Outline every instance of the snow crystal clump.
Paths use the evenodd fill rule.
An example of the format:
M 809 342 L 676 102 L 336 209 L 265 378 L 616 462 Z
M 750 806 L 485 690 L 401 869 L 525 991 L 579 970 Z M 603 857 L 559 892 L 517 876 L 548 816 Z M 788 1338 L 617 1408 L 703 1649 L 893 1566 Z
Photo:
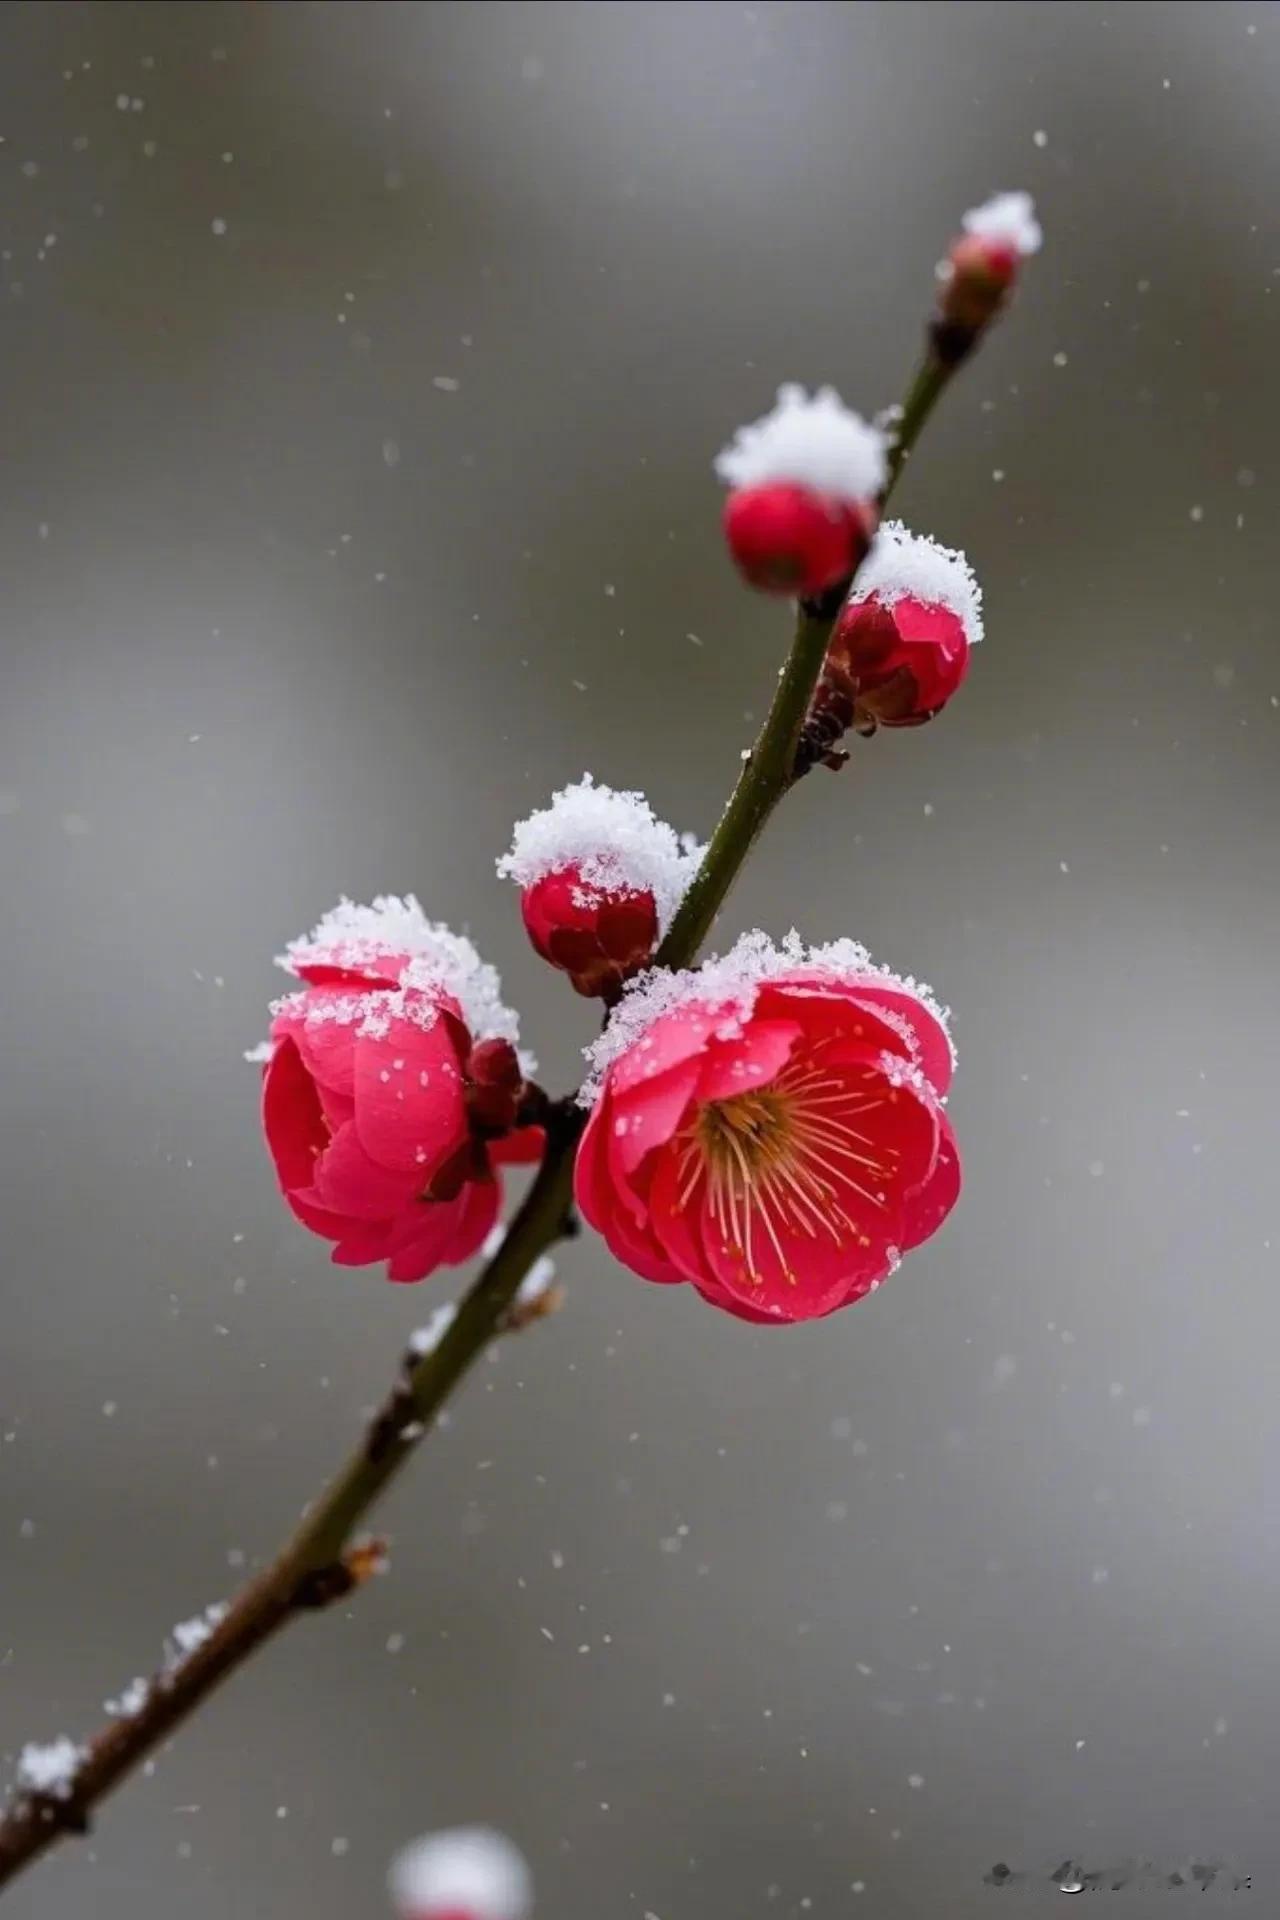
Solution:
M 1040 250 L 1043 237 L 1042 229 L 1036 219 L 1032 196 L 1024 191 L 998 193 L 979 207 L 969 211 L 964 215 L 962 224 L 965 232 L 980 239 L 1010 245 L 1025 259 Z
M 645 1035 L 657 1019 L 684 1007 L 706 1010 L 715 1017 L 714 1036 L 724 1041 L 737 1037 L 750 1017 L 761 985 L 782 976 L 830 976 L 900 989 L 922 1001 L 947 1033 L 948 1010 L 940 1005 L 927 985 L 874 963 L 864 945 L 848 938 L 807 949 L 794 928 L 779 945 L 759 929 L 742 935 L 726 955 L 709 959 L 697 968 L 676 972 L 650 972 L 629 983 L 601 1035 L 583 1050 L 589 1070 L 578 1096 L 579 1104 L 590 1107 L 598 1097 L 610 1066 L 634 1046 L 645 1046 Z M 891 1012 L 877 1007 L 879 1016 L 910 1040 L 910 1023 Z
M 404 1920 L 431 1920 L 431 1916 L 465 1914 L 477 1920 L 526 1920 L 532 1905 L 532 1885 L 527 1865 L 513 1843 L 495 1831 L 478 1827 L 443 1832 L 425 1837 L 405 1848 L 392 1863 L 388 1882 L 394 1905 Z
M 519 1016 L 503 1004 L 498 970 L 482 960 L 471 941 L 440 923 L 428 922 L 416 897 L 378 896 L 367 907 L 343 898 L 309 934 L 291 942 L 275 963 L 295 976 L 315 967 L 344 968 L 356 974 L 394 967 L 399 988 L 446 994 L 457 1002 L 472 1039 L 499 1038 L 518 1043 Z M 384 1037 L 394 1017 L 404 1013 L 424 1024 L 435 1015 L 421 1000 L 407 1006 L 404 995 L 391 990 L 373 996 L 367 990 L 312 1003 L 307 1017 L 334 1019 L 348 1025 L 358 1020 L 365 1036 Z M 272 1006 L 273 1013 L 302 1004 L 295 995 Z M 537 1070 L 531 1056 L 520 1055 L 526 1074 Z
M 545 1296 L 554 1284 L 556 1272 L 555 1262 L 549 1257 L 544 1255 L 534 1261 L 517 1290 L 513 1303 L 518 1309 L 533 1306 Z
M 449 1300 L 435 1308 L 428 1322 L 411 1334 L 408 1343 L 408 1351 L 415 1360 L 421 1359 L 434 1352 L 456 1318 L 457 1304 Z
M 671 827 L 656 817 L 643 793 L 616 791 L 596 782 L 588 772 L 581 781 L 554 794 L 551 805 L 516 823 L 511 850 L 497 861 L 497 872 L 525 889 L 540 879 L 572 866 L 579 869 L 584 881 L 599 888 L 651 893 L 655 902 L 660 927 L 664 932 L 701 861 L 704 850 L 690 835 L 678 837 Z
M 67 1736 L 61 1736 L 45 1744 L 29 1743 L 21 1750 L 17 1765 L 17 1778 L 20 1788 L 30 1793 L 63 1799 L 68 1798 L 73 1790 L 78 1769 L 85 1756 L 85 1750 Z
M 113 1717 L 131 1718 L 137 1715 L 147 1702 L 150 1690 L 148 1680 L 138 1676 L 123 1689 L 118 1697 L 104 1702 L 104 1710 Z
M 243 1057 L 249 1064 L 266 1064 L 270 1062 L 274 1049 L 274 1044 L 271 1040 L 267 1039 L 257 1043 L 254 1047 L 244 1050 Z
M 755 423 L 739 428 L 732 443 L 717 456 L 714 469 L 725 483 L 736 488 L 774 482 L 794 482 L 842 499 L 858 501 L 874 498 L 886 480 L 887 435 L 844 406 L 835 390 L 827 386 L 809 397 L 801 385 L 780 386 L 775 410 Z
M 977 644 L 983 637 L 982 592 L 972 569 L 963 552 L 944 546 L 929 536 L 912 533 L 898 520 L 882 524 L 870 553 L 858 571 L 851 600 L 856 605 L 874 596 L 887 607 L 904 598 L 911 598 L 931 607 L 944 607 L 961 618 L 969 644 Z
M 197 1651 L 208 1639 L 227 1614 L 226 1602 L 213 1602 L 201 1613 L 186 1621 L 177 1624 L 171 1631 L 166 1652 L 166 1664 L 171 1671 Z
M 533 1262 L 514 1296 L 513 1306 L 528 1307 L 541 1299 L 554 1283 L 556 1272 L 555 1262 L 548 1256 L 542 1255 Z M 497 1223 L 488 1233 L 481 1249 L 482 1258 L 487 1262 L 494 1258 L 505 1241 L 507 1229 L 504 1223 Z

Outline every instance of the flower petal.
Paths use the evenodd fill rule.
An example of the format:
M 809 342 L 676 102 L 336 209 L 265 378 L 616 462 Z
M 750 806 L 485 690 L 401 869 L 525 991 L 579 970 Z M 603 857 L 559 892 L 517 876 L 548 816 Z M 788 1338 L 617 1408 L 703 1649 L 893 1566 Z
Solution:
M 650 1080 L 641 1082 L 628 1092 L 615 1092 L 610 1102 L 611 1122 L 608 1131 L 609 1161 L 617 1176 L 624 1182 L 650 1152 L 665 1144 L 677 1128 L 693 1095 L 703 1068 L 699 1060 L 688 1060 Z
M 355 1128 L 361 1144 L 371 1158 L 390 1170 L 417 1173 L 419 1186 L 425 1185 L 432 1169 L 459 1146 L 466 1132 L 463 1084 L 449 1027 L 423 995 L 406 995 L 407 1014 L 392 1019 L 384 1035 L 360 1035 L 355 1046 Z
M 934 1166 L 926 1181 L 904 1199 L 901 1248 L 904 1252 L 920 1244 L 936 1232 L 956 1203 L 961 1189 L 962 1179 L 959 1156 L 953 1131 L 946 1114 L 939 1114 L 940 1142 Z
M 317 1160 L 328 1144 L 329 1134 L 315 1085 L 292 1038 L 284 1038 L 277 1046 L 263 1076 L 263 1126 L 281 1187 L 286 1193 L 311 1184 Z
M 749 1023 L 739 1039 L 731 1041 L 712 1041 L 706 1051 L 698 1078 L 697 1095 L 700 1102 L 726 1099 L 769 1083 L 782 1071 L 803 1031 L 797 1021 L 756 1018 Z
M 340 1128 L 325 1151 L 315 1163 L 313 1184 L 301 1196 L 328 1210 L 362 1221 L 387 1219 L 402 1212 L 414 1199 L 421 1186 L 416 1170 L 411 1173 L 390 1169 L 373 1160 L 359 1141 L 354 1121 Z

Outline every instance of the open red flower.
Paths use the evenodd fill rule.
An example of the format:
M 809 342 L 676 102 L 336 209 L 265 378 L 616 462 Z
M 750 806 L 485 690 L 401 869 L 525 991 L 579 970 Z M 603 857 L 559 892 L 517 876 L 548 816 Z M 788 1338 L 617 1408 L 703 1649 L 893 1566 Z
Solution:
M 885 522 L 836 624 L 824 671 L 827 682 L 846 691 L 859 729 L 918 725 L 935 716 L 957 690 L 967 674 L 971 649 L 982 637 L 981 590 L 964 555 L 925 536 L 912 534 L 900 522 Z
M 498 872 L 519 884 L 524 925 L 538 954 L 569 975 L 577 992 L 612 1000 L 627 979 L 648 963 L 701 858 L 702 850 L 656 817 L 642 793 L 616 791 L 588 776 L 555 794 L 550 805 L 516 824 L 512 849 L 498 861 Z
M 863 949 L 848 941 L 807 955 L 794 940 L 779 951 L 754 934 L 723 961 L 686 975 L 649 979 L 629 993 L 594 1052 L 601 1083 L 575 1166 L 577 1204 L 620 1260 L 647 1280 L 691 1283 L 708 1302 L 753 1321 L 777 1325 L 820 1317 L 873 1291 L 907 1251 L 934 1233 L 955 1203 L 961 1178 L 954 1138 L 942 1104 L 953 1058 L 940 1012 L 921 988 L 875 968 Z
M 539 1157 L 542 1133 L 516 1125 L 525 1075 L 515 1048 L 515 1020 L 500 1003 L 496 973 L 483 965 L 470 942 L 426 921 L 414 900 L 381 899 L 368 909 L 344 903 L 307 939 L 293 944 L 282 962 L 305 984 L 275 1005 L 263 1096 L 264 1127 L 283 1193 L 293 1213 L 313 1232 L 334 1242 L 333 1261 L 354 1266 L 386 1262 L 390 1280 L 413 1281 L 474 1254 L 495 1222 L 500 1200 L 499 1165 Z

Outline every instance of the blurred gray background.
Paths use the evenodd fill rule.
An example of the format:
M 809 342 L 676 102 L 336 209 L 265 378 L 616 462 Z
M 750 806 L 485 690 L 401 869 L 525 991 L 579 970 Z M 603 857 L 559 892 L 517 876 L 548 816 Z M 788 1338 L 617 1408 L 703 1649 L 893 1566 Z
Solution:
M 14 1920 L 71 1914 L 345 1920 L 380 1914 L 387 1853 L 421 1827 L 483 1817 L 512 1831 L 535 1863 L 545 1920 L 985 1916 L 1055 1903 L 1054 1865 L 1217 1859 L 1254 1878 L 1232 1911 L 1278 1909 L 1276 1288 L 1277 590 L 1280 17 L 1273 5 L 662 5 L 9 5 L 0 17 L 0 312 L 3 316 L 4 1341 L 0 1372 L 0 1745 L 86 1729 L 179 1620 L 231 1587 L 284 1533 L 454 1275 L 409 1292 L 333 1267 L 276 1198 L 242 1051 L 262 1035 L 275 951 L 341 894 L 413 889 L 497 960 L 552 1084 L 568 1084 L 593 1015 L 525 949 L 513 895 L 491 872 L 514 818 L 586 767 L 706 833 L 771 687 L 786 611 L 737 588 L 720 545 L 711 455 L 784 379 L 831 380 L 867 411 L 901 390 L 943 248 L 962 210 L 998 187 L 1032 188 L 1048 234 L 1021 298 L 941 414 L 899 500 L 909 520 L 969 549 L 988 590 L 988 636 L 965 692 L 935 726 L 873 741 L 838 780 L 817 773 L 779 817 L 722 923 L 858 936 L 954 1005 L 967 1196 L 945 1231 L 870 1303 L 807 1330 L 758 1333 L 619 1270 L 586 1240 L 562 1257 L 569 1309 L 486 1366 L 386 1510 L 394 1570 L 348 1612 L 297 1630 L 232 1685 L 100 1822 L 8 1895 Z M 1175 1914 L 1198 1895 L 1129 1892 L 1126 1913 Z M 984 1885 L 997 1859 L 1039 1876 L 1033 1890 Z

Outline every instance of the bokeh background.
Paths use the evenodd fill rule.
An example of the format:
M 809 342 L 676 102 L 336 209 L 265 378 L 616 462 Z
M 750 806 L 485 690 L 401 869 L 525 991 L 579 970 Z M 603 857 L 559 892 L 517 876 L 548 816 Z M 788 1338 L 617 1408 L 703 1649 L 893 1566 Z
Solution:
M 386 1855 L 419 1828 L 481 1817 L 511 1830 L 534 1861 L 546 1920 L 980 1916 L 1056 1902 L 1055 1866 L 1215 1860 L 1254 1880 L 1231 1907 L 1274 1912 L 1278 1891 L 1276 1028 L 1280 225 L 1276 152 L 1280 19 L 1274 5 L 120 4 L 8 6 L 0 17 L 0 168 L 4 1334 L 0 1362 L 0 1745 L 86 1729 L 166 1635 L 273 1547 L 386 1384 L 395 1355 L 454 1277 L 407 1292 L 334 1268 L 280 1207 L 257 1134 L 254 1068 L 276 950 L 342 894 L 413 889 L 498 961 L 552 1085 L 569 1083 L 593 1018 L 525 949 L 513 895 L 492 873 L 513 819 L 587 767 L 706 833 L 772 684 L 786 615 L 736 586 L 720 546 L 711 455 L 783 378 L 833 382 L 869 411 L 901 390 L 943 248 L 963 209 L 1003 186 L 1035 191 L 1048 239 L 1010 316 L 945 406 L 899 498 L 909 520 L 969 549 L 987 586 L 988 636 L 963 697 L 930 729 L 872 741 L 842 777 L 813 776 L 778 819 L 721 923 L 859 937 L 954 1005 L 967 1196 L 945 1231 L 868 1304 L 808 1330 L 758 1333 L 621 1272 L 588 1240 L 562 1257 L 569 1309 L 486 1365 L 387 1508 L 394 1570 L 346 1613 L 297 1630 L 221 1696 L 99 1825 L 8 1894 L 11 1914 L 346 1920 L 380 1913 Z M 1198 1895 L 1129 1890 L 1126 1912 L 1165 1914 Z M 997 1891 L 983 1880 L 998 1859 L 1036 1880 Z

